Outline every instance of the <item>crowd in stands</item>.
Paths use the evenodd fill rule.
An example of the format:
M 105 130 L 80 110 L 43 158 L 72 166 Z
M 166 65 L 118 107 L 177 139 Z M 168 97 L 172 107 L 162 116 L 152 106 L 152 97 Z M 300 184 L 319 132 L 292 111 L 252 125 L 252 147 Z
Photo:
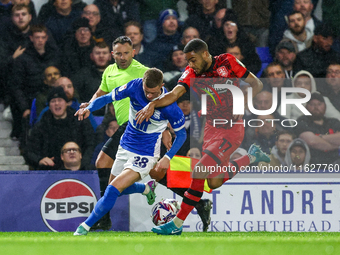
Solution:
M 264 89 L 253 99 L 253 105 L 248 105 L 244 117 L 245 124 L 255 119 L 258 124 L 246 125 L 245 138 L 237 155 L 242 156 L 252 143 L 256 142 L 271 158 L 271 165 L 295 165 L 299 169 L 310 163 L 331 164 L 339 160 L 340 132 L 340 36 L 338 13 L 340 1 L 322 1 L 322 21 L 315 17 L 314 10 L 320 0 L 231 0 L 232 8 L 227 8 L 225 0 L 186 0 L 187 10 L 178 10 L 177 0 L 95 0 L 88 5 L 81 0 L 47 0 L 37 14 L 32 0 L 0 0 L 0 67 L 3 71 L 0 77 L 0 102 L 11 109 L 13 121 L 12 139 L 20 141 L 21 152 L 32 169 L 64 169 L 75 170 L 94 169 L 94 163 L 102 145 L 119 128 L 112 109 L 112 105 L 93 113 L 87 120 L 80 122 L 73 115 L 82 102 L 88 102 L 99 87 L 104 69 L 114 62 L 111 55 L 112 42 L 119 36 L 126 35 L 132 40 L 135 51 L 134 58 L 145 66 L 158 68 L 163 71 L 165 85 L 168 91 L 175 87 L 187 64 L 183 48 L 192 38 L 200 38 L 206 41 L 213 56 L 225 53 L 232 54 L 246 66 L 249 71 L 262 78 Z M 203 121 L 195 110 L 201 108 L 194 100 L 190 100 L 190 94 L 186 93 L 177 102 L 185 115 L 188 138 L 177 154 L 201 156 L 202 131 Z M 282 115 L 281 98 L 301 100 L 301 105 L 312 114 L 307 117 L 298 105 L 289 104 Z M 303 88 L 311 91 L 311 99 L 304 102 L 305 94 L 296 92 L 286 94 L 282 88 Z M 253 109 L 264 111 L 269 110 L 266 114 L 256 115 Z M 181 20 L 179 15 L 184 12 L 188 13 L 187 20 Z M 248 85 L 241 82 L 241 90 L 247 91 Z M 260 162 L 260 168 L 268 163 Z

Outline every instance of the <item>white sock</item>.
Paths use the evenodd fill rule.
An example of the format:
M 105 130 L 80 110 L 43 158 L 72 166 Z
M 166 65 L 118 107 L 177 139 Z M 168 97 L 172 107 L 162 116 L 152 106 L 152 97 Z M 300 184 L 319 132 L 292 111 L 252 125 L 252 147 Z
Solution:
M 145 189 L 142 194 L 145 195 L 149 193 L 150 192 L 150 188 L 149 185 L 145 184 Z
M 84 222 L 80 224 L 82 225 L 80 226 L 82 226 L 88 231 L 90 231 L 90 227 Z
M 179 228 L 183 225 L 184 221 L 180 219 L 176 216 L 173 220 L 173 221 L 177 228 Z
M 255 162 L 256 161 L 256 157 L 252 155 L 248 154 L 249 160 L 250 160 L 250 164 Z

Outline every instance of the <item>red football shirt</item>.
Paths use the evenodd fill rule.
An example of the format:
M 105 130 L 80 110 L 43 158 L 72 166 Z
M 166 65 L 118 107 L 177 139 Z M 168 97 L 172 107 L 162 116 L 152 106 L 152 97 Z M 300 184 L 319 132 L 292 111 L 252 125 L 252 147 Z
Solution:
M 230 90 L 223 89 L 215 90 L 214 88 L 215 84 L 226 84 L 240 87 L 238 78 L 245 78 L 249 75 L 249 71 L 231 54 L 222 54 L 213 58 L 212 64 L 207 71 L 200 75 L 196 75 L 193 69 L 188 66 L 183 74 L 179 79 L 178 84 L 183 85 L 187 91 L 191 88 L 199 95 L 207 93 L 203 90 L 209 90 L 214 97 L 217 104 L 216 105 L 212 98 L 208 96 L 207 99 L 207 113 L 206 120 L 208 124 L 213 125 L 213 119 L 225 119 L 229 120 L 233 119 L 233 99 Z M 221 100 L 222 104 L 220 102 L 214 92 L 217 92 Z M 230 128 L 230 125 L 220 125 L 224 128 Z

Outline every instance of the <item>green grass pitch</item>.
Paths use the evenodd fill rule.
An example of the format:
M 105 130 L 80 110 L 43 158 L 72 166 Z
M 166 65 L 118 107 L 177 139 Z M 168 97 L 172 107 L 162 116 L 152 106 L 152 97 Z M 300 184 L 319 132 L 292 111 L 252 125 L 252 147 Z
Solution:
M 333 254 L 335 255 L 340 254 L 340 233 L 323 232 L 315 233 L 310 233 L 302 232 L 298 233 L 284 232 L 229 232 L 217 233 L 213 232 L 203 233 L 184 233 L 180 236 L 158 236 L 152 233 L 122 232 L 91 232 L 86 236 L 73 236 L 73 233 L 69 232 L 51 233 L 53 232 L 0 232 L 0 255 L 55 255 L 53 254 L 63 255 L 69 254 L 74 255 L 83 255 L 87 254 L 96 255 L 112 254 L 119 255 L 123 254 L 174 255 L 182 254 L 209 255 L 235 254 L 240 255 L 246 254 L 249 255 L 267 255 L 265 254 L 278 255 L 285 254 L 292 255 Z

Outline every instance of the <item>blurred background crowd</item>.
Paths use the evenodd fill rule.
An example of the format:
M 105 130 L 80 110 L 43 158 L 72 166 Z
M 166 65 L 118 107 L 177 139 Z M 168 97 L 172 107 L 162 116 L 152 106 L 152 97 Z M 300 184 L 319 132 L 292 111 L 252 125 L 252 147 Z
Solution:
M 37 13 L 33 0 L 0 0 L 0 66 L 2 70 L 0 78 L 0 101 L 5 107 L 4 116 L 13 122 L 11 138 L 20 141 L 20 150 L 31 169 L 63 169 L 76 170 L 94 169 L 94 162 L 103 144 L 118 128 L 112 104 L 92 114 L 88 120 L 79 123 L 73 115 L 81 103 L 89 101 L 100 85 L 102 74 L 106 67 L 114 63 L 111 53 L 112 43 L 118 36 L 125 35 L 131 39 L 135 50 L 134 58 L 145 66 L 160 68 L 164 73 L 164 82 L 168 91 L 173 88 L 187 65 L 183 49 L 187 42 L 194 38 L 200 38 L 208 44 L 210 52 L 213 56 L 229 52 L 238 59 L 253 73 L 263 79 L 264 89 L 254 98 L 253 107 L 258 110 L 272 109 L 273 97 L 279 99 L 271 114 L 256 116 L 247 109 L 244 117 L 245 123 L 255 118 L 259 124 L 255 127 L 246 126 L 245 138 L 240 148 L 234 153 L 235 157 L 244 155 L 251 144 L 255 142 L 271 156 L 271 165 L 295 165 L 299 170 L 309 163 L 330 164 L 339 161 L 340 126 L 340 1 L 332 0 L 131 0 L 95 0 L 89 4 L 79 0 L 46 0 Z M 177 154 L 200 157 L 201 151 L 203 119 L 198 118 L 189 94 L 185 94 L 177 102 L 186 117 L 188 140 Z M 302 105 L 313 115 L 306 117 L 298 106 L 288 105 L 284 117 L 280 108 L 281 90 L 285 87 L 298 87 L 308 89 L 312 94 L 311 99 Z M 299 93 L 290 93 L 288 99 L 302 99 L 306 95 Z M 247 84 L 242 84 L 241 88 L 246 92 Z M 316 17 L 315 10 L 318 6 L 319 12 Z M 297 120 L 297 124 L 293 121 L 285 121 L 285 119 Z M 266 163 L 260 163 L 259 168 L 263 167 Z

